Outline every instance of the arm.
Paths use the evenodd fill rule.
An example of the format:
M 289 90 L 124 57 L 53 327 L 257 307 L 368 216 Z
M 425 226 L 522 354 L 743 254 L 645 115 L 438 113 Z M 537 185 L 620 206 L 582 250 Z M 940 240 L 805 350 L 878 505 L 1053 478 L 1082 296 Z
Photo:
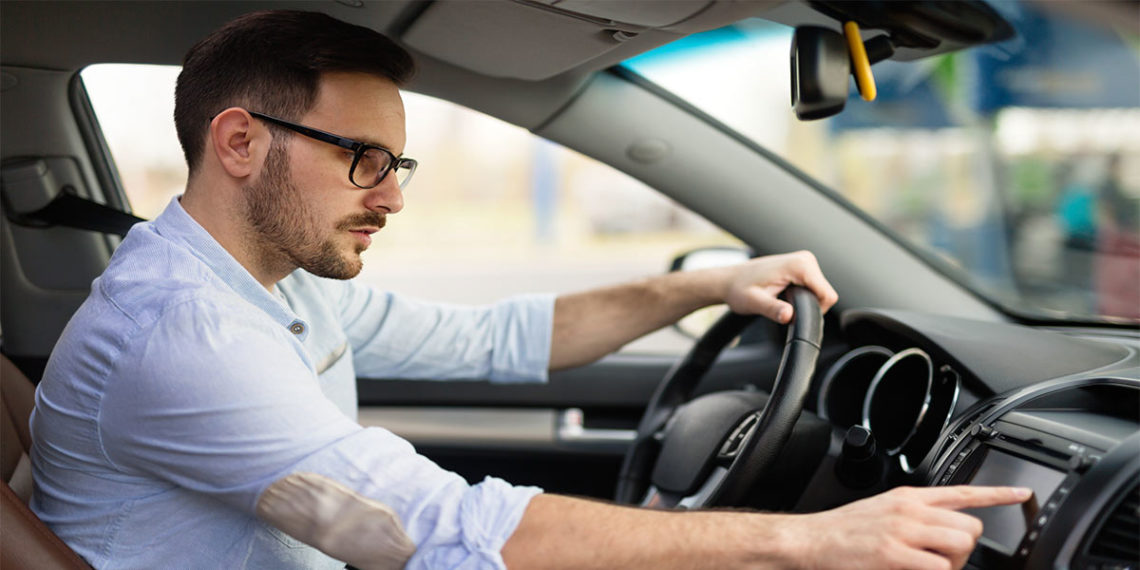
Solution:
M 358 377 L 371 377 L 450 380 L 489 379 L 493 382 L 545 382 L 549 362 L 554 300 L 553 295 L 522 295 L 486 306 L 467 306 L 424 302 L 351 281 L 317 280 L 330 305 L 339 312 L 338 318 L 351 344 Z
M 167 310 L 162 321 L 133 335 L 138 341 L 116 360 L 116 369 L 103 397 L 100 436 L 108 461 L 121 470 L 160 483 L 169 483 L 173 493 L 189 492 L 216 500 L 219 517 L 253 516 L 265 489 L 294 473 L 305 472 L 326 476 L 366 498 L 389 506 L 417 547 L 409 567 L 429 568 L 489 564 L 499 561 L 499 549 L 515 527 L 530 498 L 541 490 L 512 486 L 491 477 L 474 486 L 416 453 L 411 445 L 384 429 L 358 426 L 323 395 L 318 379 L 305 363 L 305 356 L 286 329 L 269 321 L 255 309 L 238 306 L 185 303 Z M 262 528 L 251 521 L 232 539 L 262 548 Z
M 663 275 L 632 283 L 558 297 L 555 306 L 550 366 L 552 370 L 586 364 L 616 350 L 630 341 L 674 322 L 696 309 L 719 303 L 727 303 L 732 310 L 741 313 L 762 315 L 781 323 L 787 323 L 792 317 L 792 306 L 775 298 L 789 284 L 803 284 L 816 294 L 824 311 L 833 306 L 839 297 L 824 277 L 813 255 L 805 251 L 795 253 L 763 257 L 739 265 Z
M 661 568 L 884 568 L 933 569 L 962 568 L 983 529 L 980 521 L 955 509 L 1022 502 L 1030 496 L 1027 489 L 983 487 L 942 487 L 938 488 L 901 488 L 830 511 L 806 515 L 718 511 L 692 512 L 660 511 L 622 507 L 550 495 L 540 495 L 531 500 L 519 525 L 502 550 L 504 562 L 511 568 Z

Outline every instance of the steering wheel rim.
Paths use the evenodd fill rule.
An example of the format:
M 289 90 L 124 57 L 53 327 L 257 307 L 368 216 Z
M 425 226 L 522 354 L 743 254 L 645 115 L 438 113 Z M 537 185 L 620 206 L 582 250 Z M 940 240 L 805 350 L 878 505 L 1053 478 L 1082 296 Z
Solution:
M 682 499 L 677 497 L 666 498 L 652 483 L 652 477 L 657 471 L 657 464 L 679 410 L 694 401 L 693 395 L 701 380 L 726 346 L 758 317 L 729 312 L 720 319 L 694 344 L 692 349 L 667 373 L 655 391 L 638 426 L 637 435 L 623 460 L 615 498 L 619 503 L 655 506 L 697 508 L 718 505 L 736 505 L 742 501 L 754 482 L 772 467 L 779 452 L 787 442 L 806 399 L 821 345 L 823 321 L 817 298 L 808 289 L 792 285 L 780 296 L 792 304 L 794 311 L 772 392 L 765 404 L 761 396 L 755 401 L 761 410 L 751 412 L 738 424 L 731 437 L 741 433 L 738 447 L 727 468 L 718 468 L 706 477 L 700 491 Z

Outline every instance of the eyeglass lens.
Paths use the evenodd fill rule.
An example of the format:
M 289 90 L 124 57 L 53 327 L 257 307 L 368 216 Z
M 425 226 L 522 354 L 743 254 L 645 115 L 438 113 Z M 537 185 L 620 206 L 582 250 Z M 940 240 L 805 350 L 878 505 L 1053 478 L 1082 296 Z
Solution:
M 380 183 L 383 177 L 391 166 L 394 159 L 390 154 L 378 149 L 369 148 L 361 156 L 352 174 L 352 181 L 359 186 L 366 187 L 373 187 Z M 413 169 L 408 167 L 401 161 L 396 161 L 398 165 L 393 172 L 399 185 L 403 187 L 411 176 Z

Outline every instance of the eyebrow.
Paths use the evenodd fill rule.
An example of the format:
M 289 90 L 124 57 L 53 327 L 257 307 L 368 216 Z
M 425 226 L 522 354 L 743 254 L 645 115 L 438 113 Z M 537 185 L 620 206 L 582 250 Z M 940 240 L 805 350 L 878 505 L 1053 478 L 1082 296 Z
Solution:
M 394 147 L 390 145 L 383 144 L 369 139 L 354 139 L 359 141 L 373 146 L 377 146 L 389 151 L 398 156 L 403 153 L 395 153 L 393 149 Z
M 383 143 L 369 137 L 363 137 L 343 135 L 337 135 L 346 138 L 372 146 L 380 147 L 399 156 L 400 154 L 395 153 L 392 146 Z M 326 131 L 331 133 L 334 131 Z

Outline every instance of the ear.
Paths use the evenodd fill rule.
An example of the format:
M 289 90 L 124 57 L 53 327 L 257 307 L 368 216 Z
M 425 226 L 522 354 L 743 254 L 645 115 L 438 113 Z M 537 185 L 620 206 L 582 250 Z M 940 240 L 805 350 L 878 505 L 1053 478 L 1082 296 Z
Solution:
M 223 169 L 234 178 L 244 179 L 260 171 L 271 141 L 271 136 L 267 128 L 254 119 L 246 110 L 239 107 L 231 107 L 221 112 L 212 119 L 209 129 L 209 140 L 213 151 Z

